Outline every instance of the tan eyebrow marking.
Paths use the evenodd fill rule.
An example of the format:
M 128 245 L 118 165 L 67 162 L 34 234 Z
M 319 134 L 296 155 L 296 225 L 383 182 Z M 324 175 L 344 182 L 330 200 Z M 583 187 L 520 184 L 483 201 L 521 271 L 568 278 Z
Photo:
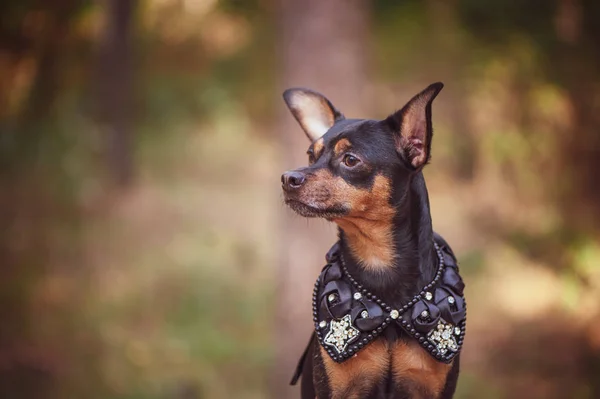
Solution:
M 341 138 L 335 145 L 334 148 L 334 153 L 337 157 L 338 156 L 343 152 L 348 150 L 348 149 L 352 147 L 352 146 L 349 140 L 345 138 Z
M 314 142 L 313 146 L 313 150 L 314 158 L 317 159 L 319 158 L 324 148 L 324 142 L 323 138 L 321 138 Z

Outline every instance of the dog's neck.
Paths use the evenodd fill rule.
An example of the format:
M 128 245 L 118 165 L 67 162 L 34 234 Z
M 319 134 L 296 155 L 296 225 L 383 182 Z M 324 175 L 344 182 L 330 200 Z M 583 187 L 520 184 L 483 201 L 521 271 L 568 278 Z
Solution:
M 421 172 L 411 175 L 405 192 L 397 193 L 393 206 L 394 213 L 390 217 L 389 229 L 382 229 L 381 224 L 371 223 L 362 224 L 368 231 L 358 231 L 346 227 L 340 222 L 339 234 L 343 259 L 350 274 L 366 288 L 386 301 L 397 304 L 406 302 L 421 290 L 435 275 L 437 268 L 436 255 L 433 244 L 433 234 L 428 195 L 423 176 Z M 360 259 L 356 254 L 356 245 L 376 247 L 381 254 L 380 259 L 375 252 L 372 259 Z M 386 248 L 382 248 L 382 241 L 387 241 Z M 384 252 L 390 252 L 392 256 L 387 256 Z

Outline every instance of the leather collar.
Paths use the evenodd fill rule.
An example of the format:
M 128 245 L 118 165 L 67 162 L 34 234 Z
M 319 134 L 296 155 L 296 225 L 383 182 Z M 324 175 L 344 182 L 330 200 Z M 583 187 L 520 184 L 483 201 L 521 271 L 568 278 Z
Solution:
M 343 261 L 338 242 L 333 246 L 326 256 L 327 264 L 323 269 L 315 284 L 313 295 L 313 318 L 317 339 L 333 360 L 340 363 L 355 355 L 379 336 L 390 326 L 398 326 L 409 336 L 417 341 L 429 354 L 440 362 L 449 363 L 461 350 L 465 334 L 466 322 L 466 304 L 463 294 L 464 284 L 459 274 L 456 259 L 444 242 L 434 240 L 439 262 L 436 277 L 406 304 L 387 304 L 368 291 L 348 273 Z

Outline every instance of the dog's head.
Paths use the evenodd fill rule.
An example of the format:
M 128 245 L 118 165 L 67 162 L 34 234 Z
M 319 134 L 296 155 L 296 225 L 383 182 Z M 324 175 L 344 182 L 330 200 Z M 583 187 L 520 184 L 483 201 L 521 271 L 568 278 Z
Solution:
M 282 174 L 282 185 L 286 204 L 299 214 L 306 217 L 321 217 L 342 224 L 353 220 L 374 221 L 392 218 L 394 211 L 392 198 L 405 192 L 411 175 L 418 172 L 429 161 L 432 135 L 431 103 L 443 87 L 443 83 L 435 83 L 416 95 L 400 110 L 383 120 L 347 119 L 322 95 L 311 90 L 299 88 L 289 89 L 284 92 L 285 101 L 311 142 L 308 151 L 308 165 Z

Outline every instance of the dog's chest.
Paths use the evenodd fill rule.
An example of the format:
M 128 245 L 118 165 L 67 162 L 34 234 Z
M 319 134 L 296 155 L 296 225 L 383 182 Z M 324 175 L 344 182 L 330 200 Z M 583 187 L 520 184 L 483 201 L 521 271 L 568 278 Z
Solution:
M 386 303 L 377 295 L 369 291 L 349 274 L 340 255 L 334 250 L 315 285 L 313 293 L 313 318 L 316 336 L 331 360 L 341 364 L 365 350 L 379 337 L 398 328 L 435 360 L 449 364 L 459 352 L 464 340 L 466 321 L 466 305 L 463 294 L 464 284 L 458 272 L 458 268 L 455 259 L 436 245 L 439 263 L 435 278 L 407 303 Z
M 452 365 L 435 361 L 424 349 L 414 342 L 401 340 L 391 342 L 382 337 L 371 343 L 368 347 L 343 363 L 338 363 L 330 359 L 327 353 L 319 346 L 316 375 L 321 381 L 321 396 L 331 398 L 396 398 L 400 397 L 413 398 L 435 398 L 439 397 L 445 385 L 448 373 Z

